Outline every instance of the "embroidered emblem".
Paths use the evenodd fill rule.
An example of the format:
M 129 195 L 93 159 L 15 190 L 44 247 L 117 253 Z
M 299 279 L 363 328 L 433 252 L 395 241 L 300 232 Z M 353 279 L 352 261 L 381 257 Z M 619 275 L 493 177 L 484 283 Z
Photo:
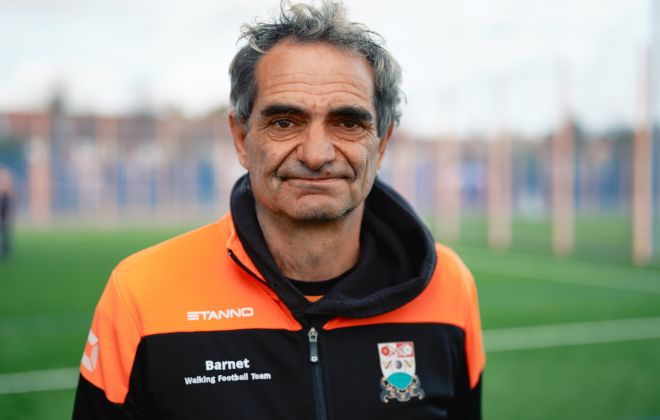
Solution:
M 380 382 L 381 389 L 380 400 L 386 403 L 391 399 L 395 399 L 399 401 L 408 401 L 413 397 L 417 397 L 421 400 L 425 395 L 424 391 L 421 387 L 421 382 L 415 373 L 416 367 L 414 348 L 413 342 L 396 342 L 394 343 L 378 343 L 378 349 L 379 353 L 381 370 L 384 376 Z

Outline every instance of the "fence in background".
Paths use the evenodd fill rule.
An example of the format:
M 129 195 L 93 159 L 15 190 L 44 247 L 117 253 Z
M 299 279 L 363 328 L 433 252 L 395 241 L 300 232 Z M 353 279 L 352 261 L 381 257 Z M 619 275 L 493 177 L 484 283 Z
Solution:
M 49 114 L 0 114 L 0 161 L 12 174 L 17 212 L 20 220 L 37 225 L 46 225 L 63 220 L 85 220 L 89 222 L 108 223 L 130 219 L 161 219 L 167 221 L 186 219 L 227 212 L 231 186 L 244 171 L 237 161 L 225 118 L 190 121 L 178 118 L 160 119 L 145 117 L 114 118 Z M 638 151 L 640 139 L 647 141 L 644 133 L 622 127 L 591 138 L 566 116 L 559 130 L 542 138 L 523 138 L 501 129 L 490 138 L 447 138 L 415 139 L 403 132 L 396 132 L 384 162 L 380 177 L 403 194 L 421 213 L 435 222 L 437 234 L 448 242 L 459 240 L 461 214 L 488 213 L 490 246 L 499 249 L 507 249 L 511 242 L 511 222 L 513 215 L 533 217 L 548 216 L 553 217 L 553 248 L 558 255 L 570 255 L 573 244 L 573 220 L 575 213 L 598 214 L 615 212 L 646 217 L 652 213 L 652 196 L 640 201 L 639 180 L 634 160 L 651 156 Z M 642 265 L 649 261 L 642 256 L 637 262 Z M 643 254 L 651 251 L 641 246 Z M 646 203 L 641 212 L 639 202 Z
M 0 162 L 9 168 L 13 175 L 19 216 L 35 225 L 73 216 L 101 222 L 108 222 L 119 218 L 152 217 L 175 219 L 228 209 L 228 197 L 233 181 L 243 172 L 235 157 L 225 121 L 186 121 L 174 118 L 166 120 L 143 117 L 129 118 L 103 118 L 91 116 L 66 116 L 47 114 L 10 114 L 0 116 L 0 136 L 5 140 L 0 147 Z

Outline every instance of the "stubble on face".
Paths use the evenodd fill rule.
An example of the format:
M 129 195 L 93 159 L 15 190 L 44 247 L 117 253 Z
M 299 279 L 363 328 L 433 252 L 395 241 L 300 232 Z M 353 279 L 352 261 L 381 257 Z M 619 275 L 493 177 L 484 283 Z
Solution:
M 376 133 L 375 110 L 373 98 L 373 74 L 365 59 L 321 45 L 299 45 L 287 43 L 276 46 L 263 57 L 257 68 L 259 94 L 254 108 L 247 140 L 250 177 L 258 208 L 299 221 L 329 221 L 339 219 L 359 207 L 368 194 L 374 181 L 379 153 L 379 140 Z

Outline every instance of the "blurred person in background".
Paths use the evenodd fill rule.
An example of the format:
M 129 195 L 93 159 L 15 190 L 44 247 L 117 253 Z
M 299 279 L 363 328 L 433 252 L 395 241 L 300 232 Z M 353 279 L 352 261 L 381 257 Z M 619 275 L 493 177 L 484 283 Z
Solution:
M 10 224 L 12 193 L 12 181 L 10 172 L 4 167 L 0 166 L 0 257 L 4 259 L 8 258 L 11 250 L 10 237 Z
M 349 20 L 341 3 L 325 1 L 311 5 L 283 3 L 278 16 L 243 27 L 244 44 L 230 65 L 232 111 L 228 117 L 239 161 L 249 172 L 236 182 L 231 197 L 231 213 L 216 222 L 143 251 L 121 262 L 113 272 L 96 309 L 83 357 L 74 411 L 74 419 L 158 418 L 163 419 L 324 419 L 481 418 L 481 376 L 485 364 L 475 282 L 455 252 L 435 242 L 412 208 L 400 195 L 376 179 L 388 142 L 400 118 L 401 70 L 376 33 Z

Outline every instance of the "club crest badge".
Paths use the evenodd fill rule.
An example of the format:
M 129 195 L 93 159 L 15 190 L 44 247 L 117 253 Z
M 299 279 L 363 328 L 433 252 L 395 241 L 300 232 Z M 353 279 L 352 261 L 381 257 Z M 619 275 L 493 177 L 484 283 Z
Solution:
M 386 403 L 391 399 L 395 399 L 399 401 L 408 401 L 413 397 L 417 397 L 421 400 L 426 395 L 421 387 L 421 383 L 416 374 L 416 367 L 414 346 L 413 342 L 393 342 L 391 343 L 379 343 L 378 348 L 381 370 L 384 376 L 381 380 L 381 385 L 382 391 L 380 397 L 382 401 Z

